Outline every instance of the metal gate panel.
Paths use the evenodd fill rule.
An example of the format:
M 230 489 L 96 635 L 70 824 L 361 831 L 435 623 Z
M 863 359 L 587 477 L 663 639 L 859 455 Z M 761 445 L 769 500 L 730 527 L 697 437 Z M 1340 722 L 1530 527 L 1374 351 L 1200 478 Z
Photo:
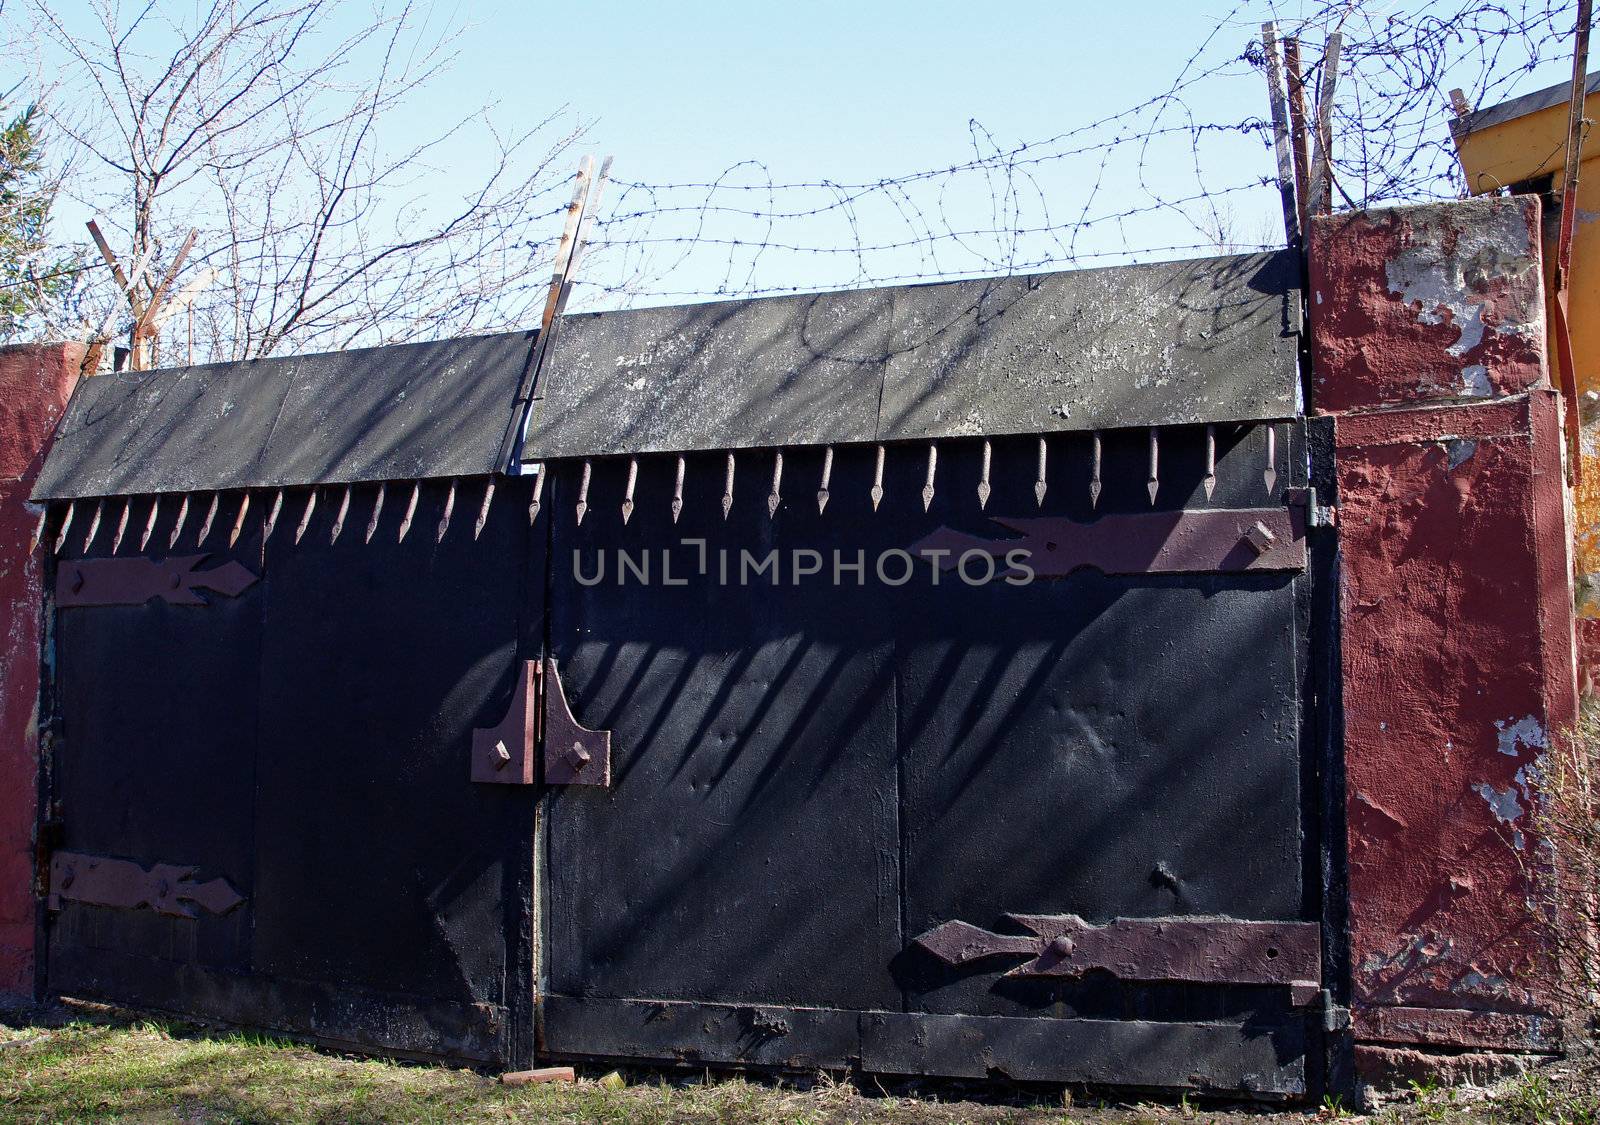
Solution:
M 943 594 L 939 616 L 905 615 L 897 668 L 902 701 L 907 932 L 915 937 L 950 919 L 992 930 L 1008 914 L 1075 914 L 1100 923 L 1120 917 L 1219 916 L 1255 921 L 1303 917 L 1301 805 L 1296 669 L 1296 601 L 1289 576 L 1110 577 L 1082 572 L 1070 578 L 1023 587 L 955 587 Z M 1017 960 L 953 970 L 908 955 L 904 979 L 915 1006 L 938 1012 L 1015 1016 L 1048 1008 L 1060 1014 L 1104 1016 L 1125 1013 L 1135 993 L 1167 992 L 1144 998 L 1144 1011 L 1178 1018 L 1211 1016 L 1214 1010 L 1187 1011 L 1172 990 L 1075 981 L 1027 982 L 999 979 Z
M 183 966 L 232 971 L 248 967 L 255 908 L 255 859 L 252 846 L 263 587 L 258 581 L 232 597 L 209 595 L 207 605 L 182 605 L 159 598 L 136 604 L 88 605 L 60 610 L 55 624 L 56 720 L 52 734 L 50 816 L 61 818 L 56 848 L 76 855 L 105 857 L 149 873 L 161 863 L 193 869 L 193 881 L 224 880 L 244 901 L 221 915 L 199 908 L 192 919 L 150 909 L 128 909 L 65 898 L 54 900 L 47 949 L 50 988 L 70 995 L 181 1009 Z M 84 588 L 96 583 L 95 561 L 110 557 L 123 502 L 107 501 L 87 556 L 81 548 L 94 519 L 92 505 L 82 505 L 57 571 L 72 584 L 75 569 L 85 571 Z M 247 531 L 233 548 L 226 547 L 227 528 L 218 528 L 206 545 L 201 570 L 237 562 L 255 576 L 263 572 L 259 537 Z M 129 510 L 120 555 L 130 555 L 148 517 L 148 501 L 140 500 Z M 169 502 L 151 533 L 152 544 L 166 543 L 177 508 Z
M 659 569 L 661 544 L 699 536 L 750 545 L 769 535 L 764 509 L 721 522 L 722 473 L 687 479 L 680 524 L 671 523 L 672 476 L 638 479 L 632 518 L 623 526 L 616 507 L 625 492 L 626 462 L 596 463 L 588 491 L 597 508 L 579 527 L 574 510 L 581 470 L 568 465 L 555 477 L 551 645 L 569 703 L 582 726 L 612 730 L 611 789 L 552 787 L 549 798 L 549 989 L 557 995 L 851 1007 L 898 1004 L 898 991 L 884 966 L 900 946 L 892 661 L 886 635 L 860 603 L 814 586 L 727 586 L 679 571 L 685 586 L 583 586 L 573 571 L 575 550 L 591 575 L 597 549 L 649 549 Z M 752 462 L 745 487 L 762 487 Z
M 526 500 L 506 487 L 480 536 L 473 535 L 483 480 L 458 484 L 449 527 L 438 538 L 449 489 L 442 481 L 424 485 L 405 540 L 396 542 L 409 488 L 391 489 L 375 541 L 363 543 L 376 489 L 356 490 L 338 543 L 330 543 L 338 492 L 319 503 L 299 544 L 294 543 L 307 495 L 292 495 L 267 549 L 267 608 L 262 667 L 262 745 L 255 841 L 259 866 L 254 967 L 258 973 L 455 1005 L 459 1027 L 423 1028 L 416 1048 L 508 1057 L 502 1032 L 516 986 L 515 944 L 533 832 L 531 795 L 523 788 L 472 784 L 468 779 L 471 731 L 503 715 L 522 665 L 519 651 L 528 583 L 541 588 L 540 555 L 528 562 Z

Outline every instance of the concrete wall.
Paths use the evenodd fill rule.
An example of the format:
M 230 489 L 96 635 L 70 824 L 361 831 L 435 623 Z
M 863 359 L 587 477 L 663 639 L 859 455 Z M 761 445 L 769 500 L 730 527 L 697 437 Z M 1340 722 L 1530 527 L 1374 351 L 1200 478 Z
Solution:
M 1334 417 L 1341 513 L 1342 627 L 1353 1003 L 1358 1066 L 1368 1078 L 1416 1064 L 1418 1050 L 1539 1050 L 1556 1042 L 1551 1007 L 1539 983 L 1544 954 L 1528 909 L 1530 774 L 1575 715 L 1576 692 L 1560 405 L 1546 375 L 1538 200 L 1516 196 L 1317 217 L 1309 235 L 1315 408 Z
M 33 953 L 37 911 L 32 884 L 38 765 L 37 706 L 39 692 L 42 555 L 31 546 L 39 513 L 26 500 L 58 419 L 76 381 L 84 350 L 78 344 L 0 347 L 0 795 L 0 944 L 0 994 L 31 996 L 34 989 Z

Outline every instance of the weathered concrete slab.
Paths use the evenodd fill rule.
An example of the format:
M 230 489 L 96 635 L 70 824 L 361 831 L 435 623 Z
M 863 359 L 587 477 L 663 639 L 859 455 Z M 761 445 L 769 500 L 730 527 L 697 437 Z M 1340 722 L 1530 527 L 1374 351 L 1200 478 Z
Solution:
M 546 362 L 524 453 L 526 460 L 610 454 L 1008 434 L 1283 417 L 1296 413 L 1296 337 L 1289 317 L 1296 272 L 1288 254 L 1255 254 L 1173 263 L 569 317 L 563 323 Z
M 500 445 L 531 350 L 532 332 L 508 334 L 287 358 L 99 376 L 81 381 L 33 494 L 37 499 L 481 474 L 500 468 Z

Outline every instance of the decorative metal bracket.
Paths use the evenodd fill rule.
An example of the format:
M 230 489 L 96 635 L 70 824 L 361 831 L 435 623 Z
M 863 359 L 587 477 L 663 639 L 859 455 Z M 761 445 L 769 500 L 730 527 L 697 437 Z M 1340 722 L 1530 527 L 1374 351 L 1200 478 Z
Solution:
M 1003 561 L 1010 551 L 1028 551 L 1028 565 L 1038 577 L 1063 577 L 1081 568 L 1093 568 L 1107 574 L 1204 573 L 1298 571 L 1306 567 L 1304 506 L 1251 509 L 1190 510 L 1108 515 L 1086 524 L 1059 517 L 993 517 L 994 523 L 1019 534 L 1020 538 L 988 539 L 942 527 L 911 546 L 912 553 L 948 552 L 940 556 L 941 568 L 955 568 L 964 554 L 975 550 Z
M 196 905 L 210 913 L 221 917 L 245 900 L 223 877 L 197 883 L 191 879 L 196 867 L 158 862 L 147 870 L 135 861 L 60 851 L 51 855 L 47 908 L 59 912 L 62 900 L 123 909 L 149 908 L 169 917 L 197 918 Z
M 528 785 L 534 782 L 534 749 L 536 745 L 541 666 L 538 661 L 525 661 L 521 669 L 510 705 L 504 718 L 494 727 L 473 729 L 470 777 L 473 782 Z
M 543 706 L 543 762 L 545 783 L 552 785 L 582 785 L 608 787 L 611 781 L 611 732 L 590 730 L 579 725 L 570 709 L 558 674 L 557 663 L 553 658 L 546 658 Z
M 945 922 L 912 941 L 947 965 L 958 966 L 989 957 L 1014 956 L 1028 959 L 1004 974 L 1011 977 L 1077 977 L 1097 969 L 1124 980 L 1147 982 L 1172 981 L 1226 984 L 1280 985 L 1289 987 L 1295 1007 L 1313 1002 L 1321 988 L 1320 927 L 1317 923 L 1262 922 L 1207 918 L 1118 919 L 1103 925 L 1091 925 L 1078 916 L 1007 914 L 1004 918 L 1027 933 L 997 934 L 960 921 Z
M 57 607 L 140 605 L 157 596 L 174 605 L 201 606 L 209 603 L 198 591 L 205 588 L 225 597 L 236 597 L 259 579 L 236 560 L 205 571 L 195 571 L 195 567 L 209 556 L 202 554 L 155 559 L 143 557 L 82 559 L 63 562 L 58 569 L 55 594 Z

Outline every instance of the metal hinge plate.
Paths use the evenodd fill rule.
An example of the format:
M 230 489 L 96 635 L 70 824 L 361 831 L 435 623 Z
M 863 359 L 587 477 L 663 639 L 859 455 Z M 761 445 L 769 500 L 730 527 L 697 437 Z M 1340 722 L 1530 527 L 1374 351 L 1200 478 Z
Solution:
M 472 738 L 471 779 L 478 783 L 528 785 L 535 782 L 534 765 L 536 753 L 543 758 L 543 781 L 550 785 L 582 785 L 606 787 L 610 785 L 610 732 L 582 728 L 571 711 L 553 657 L 542 661 L 525 661 L 505 717 L 495 727 L 474 729 Z

